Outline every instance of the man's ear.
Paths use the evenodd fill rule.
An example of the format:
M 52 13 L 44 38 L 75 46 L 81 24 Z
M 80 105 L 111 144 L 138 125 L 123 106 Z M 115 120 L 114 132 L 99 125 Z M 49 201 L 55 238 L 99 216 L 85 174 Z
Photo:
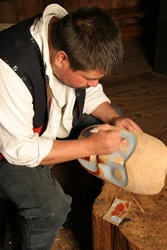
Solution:
M 67 54 L 63 51 L 61 50 L 62 51 L 58 51 L 55 56 L 54 61 L 56 62 L 54 62 L 56 66 L 60 68 L 60 67 L 64 67 L 70 64 L 69 63 L 69 62 Z

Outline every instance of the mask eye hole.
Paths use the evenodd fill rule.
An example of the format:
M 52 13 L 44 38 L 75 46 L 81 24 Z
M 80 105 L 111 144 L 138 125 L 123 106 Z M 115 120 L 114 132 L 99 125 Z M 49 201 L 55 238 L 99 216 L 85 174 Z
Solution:
M 120 169 L 116 169 L 114 172 L 114 175 L 117 181 L 119 181 L 123 179 L 122 174 Z

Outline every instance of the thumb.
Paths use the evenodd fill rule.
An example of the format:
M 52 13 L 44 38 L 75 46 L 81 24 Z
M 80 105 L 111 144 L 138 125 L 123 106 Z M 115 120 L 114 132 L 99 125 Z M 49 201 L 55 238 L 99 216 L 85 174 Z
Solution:
M 126 144 L 127 143 L 127 139 L 122 138 L 120 142 L 120 146 Z

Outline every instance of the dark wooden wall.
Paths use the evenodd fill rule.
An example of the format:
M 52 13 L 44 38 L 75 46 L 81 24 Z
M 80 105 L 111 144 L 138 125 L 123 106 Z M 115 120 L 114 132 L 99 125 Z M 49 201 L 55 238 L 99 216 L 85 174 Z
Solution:
M 0 22 L 3 23 L 16 23 L 21 21 L 38 14 L 42 12 L 47 5 L 53 3 L 57 3 L 63 6 L 63 1 L 61 0 L 53 1 L 55 0 L 0 0 Z
M 161 73 L 167 75 L 167 14 L 166 16 L 167 10 L 167 1 L 165 0 L 160 0 L 160 5 L 159 18 L 157 28 L 157 36 L 155 60 L 155 71 L 159 73 Z
M 76 0 L 15 0 L 0 0 L 0 23 L 16 23 L 33 16 L 42 12 L 47 5 L 53 3 L 58 3 L 68 11 L 70 11 L 82 6 L 91 5 L 95 5 L 104 8 L 110 12 L 116 20 L 121 30 L 122 37 L 126 38 L 140 36 L 138 35 L 149 33 L 156 30 L 157 11 L 159 7 L 159 0 Z

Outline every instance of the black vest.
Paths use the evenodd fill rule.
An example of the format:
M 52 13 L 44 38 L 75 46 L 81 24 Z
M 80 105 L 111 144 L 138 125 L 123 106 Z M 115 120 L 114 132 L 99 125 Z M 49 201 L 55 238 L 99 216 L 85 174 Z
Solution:
M 40 132 L 39 129 L 46 126 L 47 120 L 47 104 L 46 106 L 47 101 L 46 90 L 45 70 L 43 60 L 41 55 L 40 50 L 36 42 L 31 35 L 30 30 L 29 30 L 34 21 L 34 18 L 32 18 L 9 28 L 5 30 L 0 32 L 0 58 L 6 62 L 18 75 L 24 82 L 31 93 L 33 98 L 33 105 L 35 114 L 33 118 L 33 126 L 35 131 Z
M 48 117 L 47 110 L 46 80 L 45 68 L 42 56 L 38 45 L 32 36 L 30 32 L 30 28 L 34 21 L 36 17 L 32 17 L 34 18 L 29 19 L 0 32 L 0 58 L 4 61 L 15 71 L 25 84 L 29 90 L 33 98 L 34 115 L 33 120 L 33 126 L 35 131 L 41 134 L 45 131 L 47 124 Z M 80 114 L 82 113 L 84 104 L 85 96 L 85 90 L 81 89 L 78 90 L 82 92 L 81 97 L 76 99 L 78 100 Z

